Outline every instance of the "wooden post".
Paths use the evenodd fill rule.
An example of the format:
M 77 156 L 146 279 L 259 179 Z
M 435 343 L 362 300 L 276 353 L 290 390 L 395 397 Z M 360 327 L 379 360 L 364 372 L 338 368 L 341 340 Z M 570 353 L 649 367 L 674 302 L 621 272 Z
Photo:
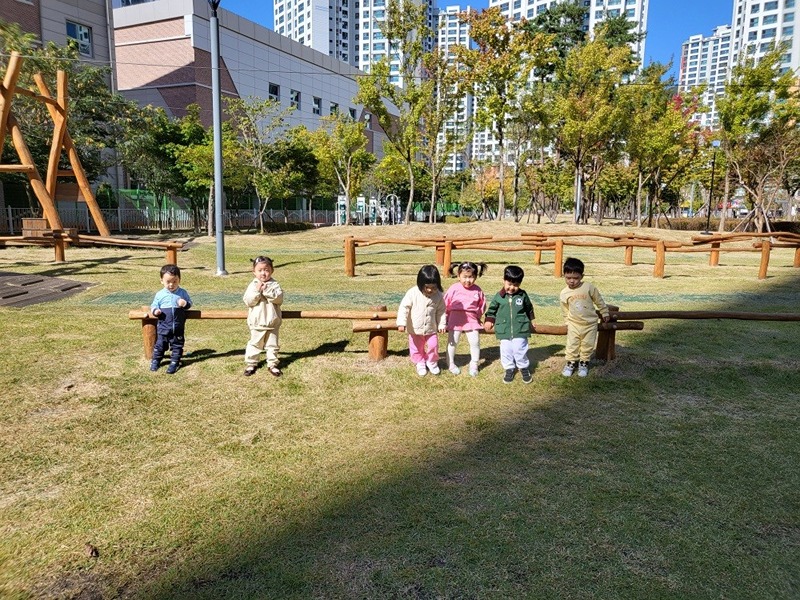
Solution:
M 601 329 L 598 331 L 597 344 L 595 353 L 595 357 L 599 360 L 614 360 L 616 356 L 615 351 L 615 341 L 616 329 Z M 608 305 L 608 308 L 611 313 L 615 313 L 620 310 L 618 306 Z M 613 320 L 616 321 L 616 317 L 611 316 Z
M 720 251 L 719 253 L 720 244 L 719 242 L 715 242 L 711 244 L 712 249 L 710 253 L 709 260 L 709 266 L 719 266 L 719 259 Z
M 554 276 L 557 278 L 561 278 L 563 275 L 563 254 L 564 244 L 563 239 L 556 239 L 555 242 L 554 271 Z
M 345 276 L 354 277 L 355 275 L 355 250 L 356 246 L 354 236 L 347 236 L 344 241 Z
M 166 251 L 166 260 L 167 264 L 173 264 L 177 265 L 178 260 L 177 257 L 177 248 L 174 246 L 167 246 Z
M 625 247 L 625 265 L 628 266 L 632 266 L 633 264 L 633 246 L 629 245 Z
M 771 245 L 770 240 L 764 239 L 761 244 L 761 258 L 758 279 L 766 279 L 770 257 Z
M 666 255 L 665 242 L 662 240 L 658 240 L 656 244 L 656 255 L 654 267 L 653 276 L 659 278 L 664 278 L 665 262 L 665 253 Z
M 437 240 L 437 243 L 435 247 L 435 253 L 434 264 L 438 266 L 444 266 L 444 257 L 445 251 L 444 244 L 444 240 Z
M 793 267 L 798 268 L 800 268 L 800 247 L 799 247 L 795 249 Z
M 379 361 L 386 359 L 388 355 L 388 330 L 383 329 L 369 332 L 369 349 L 368 353 L 370 360 Z M 387 306 L 370 307 L 370 309 L 378 312 L 383 312 L 387 310 Z
M 55 257 L 55 262 L 60 263 L 65 262 L 65 255 L 66 241 L 62 238 L 56 234 L 54 241 Z
M 444 246 L 443 265 L 446 271 L 448 269 L 452 261 L 453 240 L 446 240 Z
M 534 264 L 537 265 L 541 265 L 542 254 L 542 250 L 536 250 L 534 253 Z
M 141 320 L 142 326 L 143 343 L 145 360 L 151 360 L 157 336 L 157 325 L 158 319 L 154 318 L 146 318 Z M 142 310 L 149 313 L 151 307 L 143 306 Z

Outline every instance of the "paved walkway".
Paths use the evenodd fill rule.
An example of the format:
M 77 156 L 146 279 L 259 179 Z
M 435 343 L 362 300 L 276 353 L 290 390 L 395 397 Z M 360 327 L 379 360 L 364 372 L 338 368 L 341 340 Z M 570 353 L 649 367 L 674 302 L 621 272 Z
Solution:
M 6 306 L 19 307 L 56 300 L 69 296 L 84 290 L 94 284 L 85 283 L 66 279 L 49 277 L 40 275 L 21 274 L 10 272 L 0 272 L 0 306 Z

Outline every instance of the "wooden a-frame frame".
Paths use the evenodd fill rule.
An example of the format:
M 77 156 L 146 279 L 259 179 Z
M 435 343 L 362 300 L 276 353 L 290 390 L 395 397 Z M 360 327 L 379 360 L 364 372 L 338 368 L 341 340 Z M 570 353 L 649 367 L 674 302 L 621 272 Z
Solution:
M 22 172 L 27 175 L 32 189 L 43 210 L 44 215 L 52 232 L 63 232 L 63 227 L 54 201 L 57 185 L 57 177 L 74 176 L 100 235 L 110 237 L 110 231 L 106 223 L 81 163 L 75 146 L 67 130 L 67 74 L 58 70 L 56 97 L 54 99 L 40 73 L 34 76 L 40 94 L 17 87 L 23 59 L 16 51 L 9 58 L 7 71 L 0 87 L 0 148 L 2 148 L 6 135 L 10 133 L 14 147 L 20 160 L 20 164 L 0 164 L 0 172 Z M 42 180 L 18 123 L 11 110 L 13 97 L 16 93 L 32 97 L 45 103 L 54 124 L 46 178 Z M 59 170 L 60 155 L 65 151 L 72 170 Z

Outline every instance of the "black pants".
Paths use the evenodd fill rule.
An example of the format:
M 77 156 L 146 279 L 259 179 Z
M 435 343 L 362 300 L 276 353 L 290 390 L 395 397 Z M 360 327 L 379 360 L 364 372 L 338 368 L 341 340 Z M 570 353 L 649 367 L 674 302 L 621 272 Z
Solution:
M 182 357 L 185 339 L 183 331 L 169 331 L 165 332 L 158 332 L 152 356 L 153 360 L 161 361 L 164 355 L 171 349 L 171 362 L 179 362 Z

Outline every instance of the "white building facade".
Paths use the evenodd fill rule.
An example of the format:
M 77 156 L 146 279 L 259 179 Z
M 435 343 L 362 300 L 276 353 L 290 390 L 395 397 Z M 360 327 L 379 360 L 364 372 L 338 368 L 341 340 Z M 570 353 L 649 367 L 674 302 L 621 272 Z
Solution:
M 781 64 L 781 71 L 797 71 L 800 66 L 800 40 L 794 30 L 799 26 L 800 14 L 795 0 L 734 0 L 732 20 L 732 48 L 734 61 L 738 61 L 740 57 L 751 56 L 757 59 L 770 50 L 774 44 L 784 45 Z
M 679 92 L 688 93 L 700 86 L 706 86 L 701 99 L 708 109 L 708 112 L 695 114 L 695 118 L 702 128 L 717 128 L 719 120 L 716 105 L 716 98 L 723 94 L 731 63 L 731 27 L 726 25 L 716 27 L 711 36 L 694 35 L 682 44 L 679 75 Z

